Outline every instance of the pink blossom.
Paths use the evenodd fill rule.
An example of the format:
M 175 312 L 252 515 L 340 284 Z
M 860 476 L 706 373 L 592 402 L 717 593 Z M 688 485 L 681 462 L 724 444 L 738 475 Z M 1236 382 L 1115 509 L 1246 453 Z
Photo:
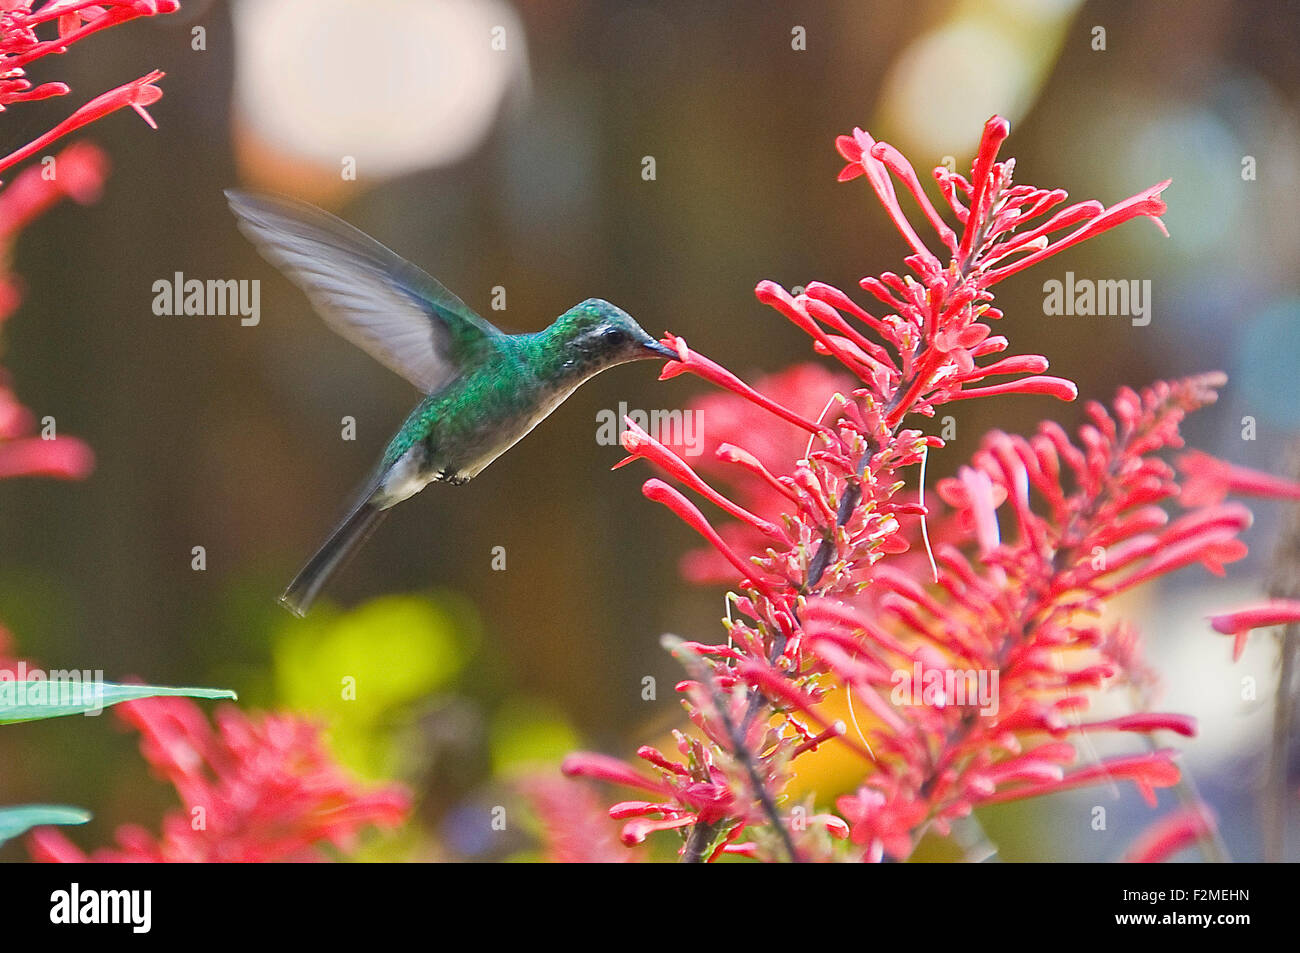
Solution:
M 621 863 L 636 860 L 635 855 L 622 847 L 616 834 L 609 829 L 611 815 L 606 813 L 591 788 L 566 779 L 549 776 L 533 776 L 520 784 L 542 826 L 542 839 L 549 860 L 562 863 Z
M 398 786 L 367 787 L 349 779 L 328 755 L 318 726 L 290 714 L 249 716 L 230 705 L 217 710 L 215 729 L 198 705 L 184 698 L 157 698 L 125 703 L 116 709 L 125 722 L 140 732 L 142 751 L 156 773 L 175 787 L 182 806 L 164 816 L 161 835 L 156 838 L 135 824 L 119 828 L 116 847 L 102 848 L 87 856 L 56 828 L 40 828 L 29 837 L 34 858 L 50 862 L 291 862 L 327 860 L 323 844 L 344 851 L 354 850 L 359 833 L 370 826 L 397 827 L 410 811 L 410 794 Z
M 1300 622 L 1300 601 L 1287 599 L 1276 599 L 1227 613 L 1210 616 L 1211 627 L 1217 632 L 1234 637 L 1233 660 L 1238 661 L 1243 651 L 1250 631 L 1257 628 L 1291 624 Z
M 1196 506 L 1217 503 L 1229 495 L 1239 495 L 1288 500 L 1300 500 L 1300 483 L 1260 471 L 1232 464 L 1200 451 L 1193 450 L 1181 455 L 1177 460 L 1178 468 L 1186 475 L 1180 498 L 1185 505 Z
M 796 296 L 770 280 L 758 283 L 755 296 L 808 335 L 814 351 L 834 359 L 846 371 L 835 378 L 798 368 L 751 385 L 669 333 L 663 340 L 680 355 L 660 376 L 694 373 L 727 392 L 709 398 L 712 455 L 692 466 L 673 448 L 632 427 L 623 446 L 664 473 L 642 488 L 705 538 L 713 552 L 707 578 L 731 581 L 726 644 L 680 643 L 673 649 L 690 674 L 679 686 L 694 732 L 677 734 L 679 760 L 642 747 L 657 781 L 603 756 L 583 755 L 565 771 L 654 792 L 653 800 L 623 801 L 611 809 L 630 845 L 661 831 L 679 831 L 686 860 L 709 860 L 729 851 L 763 859 L 824 859 L 835 855 L 832 830 L 845 829 L 859 859 L 906 858 L 925 830 L 943 831 L 978 807 L 1122 778 L 1149 799 L 1181 777 L 1172 752 L 1159 749 L 1077 766 L 1072 736 L 1084 732 L 1193 734 L 1190 717 L 1146 709 L 1087 722 L 1088 693 L 1115 684 L 1151 686 L 1131 626 L 1100 623 L 1105 599 L 1159 576 L 1196 563 L 1215 573 L 1246 551 L 1237 535 L 1250 518 L 1239 506 L 1201 505 L 1171 523 L 1163 507 L 1182 492 L 1160 452 L 1182 446 L 1178 427 L 1186 414 L 1214 400 L 1224 375 L 1213 373 L 1118 393 L 1110 408 L 1092 401 L 1075 436 L 1049 421 L 1029 438 L 994 431 L 934 496 L 906 493 L 929 450 L 944 443 L 920 429 L 948 401 L 1015 393 L 1075 400 L 1075 384 L 1049 375 L 1042 355 L 1001 355 L 1010 342 L 993 333 L 992 284 L 1042 259 L 1138 216 L 1160 220 L 1164 182 L 1108 208 L 1090 201 L 1062 207 L 1066 192 L 1012 184 L 1013 161 L 996 159 L 1010 127 L 997 116 L 988 123 L 968 179 L 940 167 L 933 175 L 957 227 L 940 214 L 902 154 L 859 129 L 836 142 L 847 163 L 840 179 L 865 178 L 909 249 L 907 276 L 886 272 L 858 283 L 876 303 L 869 308 L 829 285 L 812 281 Z M 775 807 L 797 760 L 822 745 L 843 745 L 863 760 L 863 783 L 836 803 L 843 824 L 796 831 Z M 997 675 L 997 705 L 945 691 L 941 703 L 894 701 L 897 673 L 924 669 Z M 846 692 L 875 717 L 862 742 L 821 712 L 832 691 Z M 942 262 L 903 211 L 897 179 L 949 258 Z M 718 526 L 685 494 L 691 492 L 722 514 Z
M 151 128 L 156 128 L 156 124 L 145 108 L 162 97 L 162 90 L 154 84 L 165 75 L 156 70 L 138 79 L 102 94 L 81 107 L 50 130 L 23 146 L 0 159 L 0 171 L 26 159 L 46 148 L 54 141 L 119 109 L 129 106 L 137 112 Z
M 1150 826 L 1131 846 L 1124 859 L 1131 863 L 1160 863 L 1216 831 L 1216 820 L 1208 805 L 1199 802 L 1173 811 Z
M 34 417 L 17 399 L 7 385 L 7 376 L 0 370 L 0 479 L 29 476 L 45 476 L 63 479 L 84 479 L 94 468 L 94 455 L 88 445 L 74 437 L 56 436 L 49 439 L 35 434 L 36 424 Z

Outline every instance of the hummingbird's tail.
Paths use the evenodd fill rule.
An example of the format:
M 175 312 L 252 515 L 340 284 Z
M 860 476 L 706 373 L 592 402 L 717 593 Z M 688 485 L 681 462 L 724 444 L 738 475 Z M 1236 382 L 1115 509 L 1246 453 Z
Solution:
M 304 616 L 327 581 L 371 534 L 388 510 L 377 506 L 368 499 L 364 499 L 336 528 L 291 582 L 279 599 L 280 604 L 299 617 Z

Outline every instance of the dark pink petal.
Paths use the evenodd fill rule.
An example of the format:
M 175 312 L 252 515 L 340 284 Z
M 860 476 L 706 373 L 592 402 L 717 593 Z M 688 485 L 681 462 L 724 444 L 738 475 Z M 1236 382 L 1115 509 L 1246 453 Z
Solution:
M 1165 861 L 1182 850 L 1213 834 L 1217 826 L 1212 810 L 1201 801 L 1191 805 L 1179 808 L 1153 824 L 1136 841 L 1125 856 L 1124 861 L 1132 863 L 1157 863 Z
M 613 757 L 596 753 L 574 753 L 565 758 L 561 766 L 562 773 L 569 777 L 585 777 L 629 787 L 635 787 L 662 795 L 669 794 L 670 790 L 665 784 L 645 777 L 625 763 Z
M 977 388 L 969 388 L 954 392 L 947 399 L 958 400 L 977 397 L 1016 393 L 1046 395 L 1065 401 L 1074 401 L 1078 395 L 1077 385 L 1066 379 L 1048 376 L 1032 376 L 1004 383 Z
M 53 440 L 46 440 L 36 437 L 0 442 L 0 479 L 22 476 L 44 476 L 71 480 L 84 479 L 94 467 L 94 454 L 86 443 L 71 437 L 63 437 Z
M 972 168 L 970 213 L 966 222 L 958 253 L 958 259 L 963 262 L 968 260 L 973 250 L 973 242 L 984 226 L 988 194 L 991 185 L 990 174 L 1001 146 L 1009 134 L 1009 124 L 1004 118 L 995 115 L 986 122 L 976 158 Z
M 1243 652 L 1248 634 L 1252 629 L 1292 624 L 1300 621 L 1300 601 L 1287 599 L 1276 599 L 1231 612 L 1210 616 L 1211 627 L 1217 632 L 1234 637 L 1233 660 L 1237 661 Z
M 998 803 L 1067 790 L 1088 785 L 1122 779 L 1133 781 L 1150 805 L 1155 803 L 1154 788 L 1171 786 L 1179 781 L 1180 771 L 1172 760 L 1172 753 L 1164 750 L 1147 754 L 1114 758 L 1080 769 L 1059 781 L 1027 785 L 999 791 L 988 798 L 983 799 L 982 803 Z
M 0 171 L 39 152 L 52 142 L 123 107 L 130 106 L 152 127 L 156 128 L 156 124 L 144 108 L 162 97 L 162 90 L 154 84 L 164 76 L 163 72 L 156 70 L 138 79 L 103 94 L 88 102 L 49 131 L 0 160 Z
M 1300 501 L 1300 483 L 1264 472 L 1232 464 L 1202 452 L 1193 450 L 1181 455 L 1176 463 L 1186 477 L 1179 499 L 1187 506 L 1199 506 L 1220 501 L 1228 494 Z
M 1143 216 L 1151 218 L 1166 236 L 1167 232 L 1158 216 L 1167 211 L 1167 205 L 1158 197 L 1171 182 L 1167 179 L 1107 209 L 1070 234 L 1001 268 L 993 269 L 984 275 L 987 285 L 991 285 L 1076 244 L 1119 225 L 1133 218 Z

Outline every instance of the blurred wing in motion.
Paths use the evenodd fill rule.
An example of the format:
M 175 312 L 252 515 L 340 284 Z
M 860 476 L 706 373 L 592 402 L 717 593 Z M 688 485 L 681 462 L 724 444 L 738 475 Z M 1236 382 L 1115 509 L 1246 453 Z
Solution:
M 433 393 L 457 376 L 466 362 L 495 347 L 503 335 L 428 274 L 357 229 L 334 216 L 304 203 L 227 189 L 226 197 L 242 231 L 266 259 L 279 268 L 306 293 L 316 310 L 334 330 L 427 393 Z

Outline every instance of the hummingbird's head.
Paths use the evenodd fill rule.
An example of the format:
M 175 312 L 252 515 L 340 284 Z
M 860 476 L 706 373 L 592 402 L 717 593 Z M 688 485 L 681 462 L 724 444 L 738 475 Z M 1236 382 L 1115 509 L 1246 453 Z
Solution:
M 619 364 L 647 358 L 677 359 L 677 353 L 651 336 L 625 311 L 602 299 L 592 298 L 582 302 L 560 316 L 550 330 L 557 335 L 565 356 L 565 364 L 574 368 L 595 371 Z

